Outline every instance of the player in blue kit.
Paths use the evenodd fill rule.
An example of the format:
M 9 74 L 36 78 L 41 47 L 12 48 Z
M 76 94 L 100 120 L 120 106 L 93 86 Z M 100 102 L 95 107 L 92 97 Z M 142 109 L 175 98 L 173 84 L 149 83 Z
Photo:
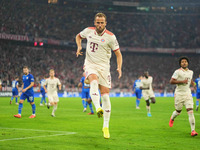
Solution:
M 94 113 L 91 101 L 90 92 L 90 84 L 85 83 L 85 73 L 83 73 L 83 77 L 82 77 L 78 86 L 78 87 L 82 87 L 82 98 L 81 96 L 82 100 L 82 103 L 84 108 L 83 112 L 86 112 L 87 106 L 88 103 L 91 111 L 91 112 L 87 114 L 91 115 L 95 114 Z
M 14 104 L 18 105 L 18 99 L 19 85 L 19 81 L 18 83 L 19 77 L 18 78 L 16 75 L 15 80 L 12 81 L 12 96 L 10 102 L 10 104 L 12 104 L 12 100 L 14 99 L 15 96 L 15 99 L 16 103 Z
M 140 100 L 142 96 L 142 90 L 140 89 L 142 76 L 141 76 L 136 80 L 135 81 L 133 85 L 133 92 L 135 92 L 136 98 L 136 109 L 140 109 L 139 104 L 140 104 Z
M 45 89 L 43 88 L 46 78 L 44 77 L 45 78 L 41 80 L 39 84 L 40 91 L 42 95 L 41 102 L 40 101 L 40 106 L 45 106 L 43 104 L 43 100 L 46 106 L 47 105 L 45 95 Z
M 199 75 L 199 79 L 198 77 L 195 81 L 196 87 L 196 111 L 198 111 L 199 104 L 200 94 L 200 73 Z
M 21 118 L 21 112 L 23 107 L 23 103 L 26 98 L 28 103 L 29 102 L 31 104 L 32 108 L 32 115 L 28 118 L 34 118 L 36 117 L 35 112 L 36 106 L 34 102 L 34 93 L 33 89 L 34 83 L 34 79 L 33 75 L 29 73 L 29 70 L 27 66 L 24 66 L 23 68 L 23 72 L 24 74 L 22 78 L 23 82 L 22 87 L 22 93 L 20 97 L 19 105 L 18 110 L 18 114 L 16 115 L 14 115 L 14 117 L 19 118 Z

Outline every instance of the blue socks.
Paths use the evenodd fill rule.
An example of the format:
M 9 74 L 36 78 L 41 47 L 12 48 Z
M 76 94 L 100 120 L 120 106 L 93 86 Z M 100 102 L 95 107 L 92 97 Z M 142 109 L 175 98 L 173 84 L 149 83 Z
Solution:
M 44 96 L 43 98 L 42 96 L 40 104 L 44 103 L 43 102 L 43 100 L 46 104 L 46 100 Z
M 35 114 L 36 106 L 34 103 L 32 106 L 32 114 Z
M 89 107 L 91 111 L 91 113 L 94 113 L 92 103 L 91 104 L 90 102 Z
M 21 112 L 23 107 L 23 103 L 19 103 L 18 111 L 18 114 L 22 115 L 21 114 Z M 32 110 L 33 114 L 35 114 L 36 106 L 34 103 L 32 106 Z
M 16 103 L 18 102 L 18 97 L 15 97 Z
M 23 103 L 19 103 L 18 111 L 18 115 L 19 113 L 21 116 L 21 112 L 23 107 Z
M 199 101 L 196 101 L 196 105 L 198 108 L 199 105 Z
M 82 104 L 85 109 L 85 100 L 82 100 Z
M 44 95 L 43 99 L 46 104 L 46 99 Z
M 14 98 L 15 97 L 11 97 L 11 102 Z
M 40 104 L 42 104 L 44 99 L 42 96 Z
M 86 100 L 85 103 L 84 108 L 87 108 L 88 102 Z
M 141 100 L 136 99 L 136 107 L 139 107 L 140 101 Z

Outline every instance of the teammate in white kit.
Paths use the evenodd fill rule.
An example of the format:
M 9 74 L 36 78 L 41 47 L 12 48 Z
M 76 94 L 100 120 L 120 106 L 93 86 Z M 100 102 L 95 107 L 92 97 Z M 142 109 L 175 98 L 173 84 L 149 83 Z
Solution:
M 177 109 L 173 112 L 169 122 L 169 126 L 172 127 L 174 122 L 174 119 L 181 113 L 183 106 L 184 104 L 186 108 L 188 113 L 190 125 L 191 127 L 191 136 L 195 136 L 199 134 L 195 131 L 195 120 L 193 112 L 193 100 L 190 87 L 191 83 L 194 87 L 195 85 L 192 79 L 193 77 L 193 71 L 188 69 L 189 59 L 186 57 L 184 56 L 179 59 L 179 64 L 181 68 L 176 70 L 172 76 L 171 80 L 170 81 L 171 84 L 176 84 L 175 94 L 174 99 L 175 97 L 175 109 Z
M 109 95 L 109 88 L 111 88 L 110 62 L 111 55 L 112 51 L 110 50 L 113 50 L 116 56 L 117 60 L 117 70 L 119 75 L 118 78 L 121 78 L 122 70 L 121 72 L 122 64 L 122 56 L 120 51 L 118 42 L 114 34 L 109 31 L 105 28 L 107 23 L 105 14 L 101 13 L 97 13 L 94 19 L 94 23 L 95 27 L 89 27 L 80 32 L 76 37 L 77 48 L 77 52 L 76 53 L 77 57 L 82 54 L 81 49 L 82 51 L 82 47 L 81 45 L 82 39 L 87 39 L 86 57 L 85 60 L 84 65 L 84 69 L 86 73 L 86 78 L 89 80 L 90 84 L 90 93 L 93 103 L 95 106 L 97 113 L 98 117 L 104 117 L 103 130 L 102 130 L 104 134 L 104 138 L 110 138 L 109 129 L 109 124 L 111 109 L 111 107 Z M 101 93 L 102 103 L 102 109 L 99 102 L 100 97 L 98 89 L 99 86 L 99 88 Z
M 57 91 L 57 85 L 60 91 L 61 89 L 61 84 L 59 79 L 55 77 L 55 72 L 52 68 L 50 71 L 50 77 L 46 79 L 44 84 L 43 87 L 44 88 L 46 93 L 47 93 L 49 103 L 48 103 L 47 107 L 50 108 L 48 107 L 53 106 L 52 117 L 55 117 L 55 111 L 57 110 L 57 106 L 59 101 L 59 99 Z M 46 87 L 47 85 L 47 89 Z
M 151 99 L 151 103 L 155 104 L 156 100 L 155 101 L 155 97 L 152 87 L 153 77 L 151 76 L 149 76 L 149 72 L 147 71 L 145 71 L 144 74 L 144 78 L 142 78 L 141 83 L 142 94 L 146 102 L 147 116 L 150 117 L 151 117 L 150 108 L 150 103 L 149 99 Z

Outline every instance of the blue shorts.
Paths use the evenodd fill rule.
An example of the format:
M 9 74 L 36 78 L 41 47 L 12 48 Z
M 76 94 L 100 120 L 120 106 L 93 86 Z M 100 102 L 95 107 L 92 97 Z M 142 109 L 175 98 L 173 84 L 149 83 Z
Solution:
M 200 92 L 197 92 L 196 95 L 196 99 L 200 99 Z
M 45 91 L 46 90 L 42 89 L 40 91 L 43 97 L 45 97 Z
M 141 99 L 142 95 L 142 90 L 136 90 L 135 92 L 136 98 Z
M 20 100 L 24 100 L 27 99 L 27 102 L 34 102 L 34 94 L 28 95 L 26 93 L 22 93 L 20 97 Z
M 12 96 L 18 96 L 18 90 L 16 89 L 12 89 Z
M 81 98 L 84 99 L 91 99 L 90 94 L 89 88 L 88 90 L 84 89 L 83 91 L 82 89 L 82 94 Z

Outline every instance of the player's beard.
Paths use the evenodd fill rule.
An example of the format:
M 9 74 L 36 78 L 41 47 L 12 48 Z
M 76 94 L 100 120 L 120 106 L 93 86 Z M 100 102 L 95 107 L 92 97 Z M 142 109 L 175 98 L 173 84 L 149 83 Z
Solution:
M 180 66 L 184 69 L 187 69 L 189 67 L 186 65 Z
M 102 33 L 104 31 L 105 27 L 100 29 L 96 27 L 96 30 L 98 34 Z
M 183 66 L 182 67 L 184 70 L 188 68 Z

